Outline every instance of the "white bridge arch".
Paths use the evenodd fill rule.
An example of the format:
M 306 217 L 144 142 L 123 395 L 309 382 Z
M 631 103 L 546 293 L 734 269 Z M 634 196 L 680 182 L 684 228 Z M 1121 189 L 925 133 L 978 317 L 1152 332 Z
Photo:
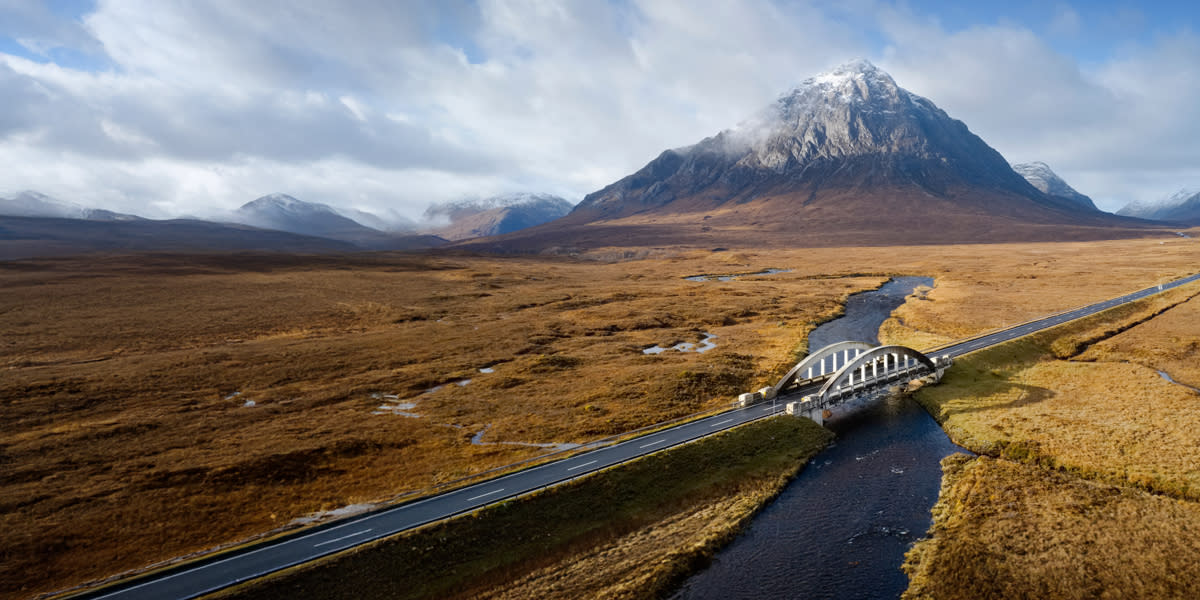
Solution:
M 856 341 L 844 341 L 828 345 L 810 354 L 793 367 L 775 386 L 774 390 L 776 394 L 784 392 L 786 388 L 797 382 L 818 379 L 837 372 L 840 368 L 846 366 L 860 355 L 872 349 L 872 344 Z
M 939 373 L 938 359 L 932 359 L 923 353 L 908 347 L 896 345 L 876 347 L 857 355 L 854 359 L 844 365 L 824 383 L 817 396 L 823 399 L 827 399 L 885 382 L 901 378 L 908 378 L 917 373 Z

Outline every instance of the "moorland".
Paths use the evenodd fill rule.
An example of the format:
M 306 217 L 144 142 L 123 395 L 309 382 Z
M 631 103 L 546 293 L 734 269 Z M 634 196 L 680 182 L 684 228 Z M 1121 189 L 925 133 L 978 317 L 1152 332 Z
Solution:
M 0 263 L 1 411 L 0 586 L 8 597 L 27 597 L 310 522 L 322 514 L 412 496 L 444 482 L 668 419 L 727 406 L 735 394 L 770 383 L 797 359 L 813 326 L 837 315 L 847 295 L 876 287 L 894 275 L 932 275 L 936 286 L 910 302 L 884 327 L 887 335 L 924 348 L 1193 273 L 1200 249 L 1195 239 L 1160 237 L 1119 241 L 787 250 L 656 248 L 593 251 L 572 257 L 382 253 L 314 256 L 261 254 L 141 255 L 45 259 Z M 1119 335 L 1087 352 L 1124 352 L 1147 345 Z M 706 339 L 717 345 L 707 352 L 643 351 Z M 739 276 L 729 281 L 686 279 L 701 274 Z

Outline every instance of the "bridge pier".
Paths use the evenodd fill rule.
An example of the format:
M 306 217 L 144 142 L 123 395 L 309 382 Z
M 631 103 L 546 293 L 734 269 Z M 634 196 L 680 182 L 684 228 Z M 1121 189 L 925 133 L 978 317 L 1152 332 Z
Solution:
M 824 409 L 819 408 L 816 402 L 812 400 L 810 396 L 805 396 L 800 402 L 788 402 L 785 407 L 787 414 L 795 416 L 807 418 L 822 426 L 824 422 Z

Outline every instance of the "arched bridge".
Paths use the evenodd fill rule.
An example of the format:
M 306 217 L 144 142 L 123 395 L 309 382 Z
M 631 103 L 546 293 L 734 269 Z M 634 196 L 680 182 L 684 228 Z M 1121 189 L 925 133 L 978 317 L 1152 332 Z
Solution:
M 772 388 L 765 388 L 755 395 L 743 395 L 742 403 L 788 395 L 803 395 L 799 401 L 787 403 L 788 412 L 805 416 L 820 422 L 826 410 L 869 392 L 897 383 L 932 376 L 936 381 L 952 363 L 950 356 L 930 357 L 915 349 L 897 345 L 875 346 L 862 342 L 849 341 L 832 344 L 812 353 L 799 362 Z

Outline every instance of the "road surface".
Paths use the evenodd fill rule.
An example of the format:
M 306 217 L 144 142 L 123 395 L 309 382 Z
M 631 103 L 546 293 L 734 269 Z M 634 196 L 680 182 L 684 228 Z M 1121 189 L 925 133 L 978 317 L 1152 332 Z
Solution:
M 420 500 L 367 514 L 328 526 L 305 531 L 224 556 L 195 562 L 125 582 L 116 587 L 81 594 L 79 598 L 115 600 L 160 600 L 193 598 L 428 523 L 471 511 L 497 501 L 515 497 L 645 455 L 771 415 L 783 410 L 784 402 L 778 401 L 732 410 L 615 444 Z M 1200 273 L 1185 278 L 957 343 L 938 350 L 935 354 L 955 357 L 1076 319 L 1200 279 Z M 819 386 L 814 385 L 789 394 L 797 397 L 817 391 Z

